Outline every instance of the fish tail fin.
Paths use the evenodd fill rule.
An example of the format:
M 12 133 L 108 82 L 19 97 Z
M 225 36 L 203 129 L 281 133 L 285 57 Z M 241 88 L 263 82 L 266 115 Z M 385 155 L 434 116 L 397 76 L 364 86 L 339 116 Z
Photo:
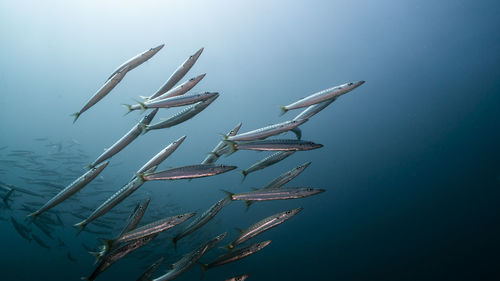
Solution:
M 140 98 L 146 101 L 149 100 L 149 97 L 145 96 L 139 96 Z
M 144 177 L 144 173 L 136 173 L 136 176 L 141 179 L 142 182 L 145 182 L 146 180 Z
M 102 255 L 102 253 L 100 252 L 95 252 L 89 251 L 88 253 L 92 255 L 92 257 L 93 255 L 95 259 L 94 261 L 94 265 L 101 259 Z
M 284 115 L 288 110 L 285 106 L 280 106 L 281 112 L 280 111 L 280 116 Z
M 228 140 L 224 140 L 224 141 L 230 148 L 230 152 L 227 154 L 230 155 L 237 151 L 238 150 L 236 142 Z
M 84 229 L 88 223 L 84 220 L 85 221 L 82 221 L 78 223 L 73 225 L 78 230 L 76 235 L 79 235 Z
M 241 171 L 242 175 L 242 178 L 241 183 L 243 183 L 243 182 L 248 174 L 249 173 L 245 170 L 243 170 Z
M 177 247 L 176 249 L 177 245 L 177 241 L 179 240 L 175 237 L 171 239 L 173 243 L 174 247 L 174 250 L 177 251 Z
M 221 189 L 221 191 L 225 193 L 230 200 L 233 201 L 233 195 L 235 194 L 226 190 Z
M 36 219 L 40 213 L 38 210 L 34 212 L 33 212 L 28 215 L 27 216 L 28 219 L 30 219 L 30 222 Z
M 297 127 L 291 130 L 291 132 L 292 132 L 297 136 L 295 137 L 299 140 L 301 140 L 302 134 L 302 132 L 300 128 Z
M 150 126 L 143 123 L 140 123 L 141 129 L 142 127 L 141 135 L 143 135 L 149 131 L 151 129 L 147 128 Z
M 75 123 L 81 114 L 80 112 L 76 112 L 72 114 L 71 115 L 69 115 L 74 117 L 73 124 Z
M 132 106 L 133 105 L 127 104 L 122 104 L 127 110 L 127 111 L 124 115 L 124 116 L 128 114 L 132 111 L 133 111 Z
M 201 266 L 202 270 L 202 275 L 200 279 L 203 279 L 205 275 L 207 270 L 208 270 L 208 264 L 200 263 L 202 262 L 196 262 Z
M 144 102 L 142 102 L 135 100 L 140 106 L 141 110 L 141 113 L 143 113 L 147 108 Z

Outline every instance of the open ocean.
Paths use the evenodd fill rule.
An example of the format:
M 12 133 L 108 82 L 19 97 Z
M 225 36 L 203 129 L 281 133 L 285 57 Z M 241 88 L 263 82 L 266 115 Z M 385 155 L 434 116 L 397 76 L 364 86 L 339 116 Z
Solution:
M 241 260 L 207 270 L 205 275 L 197 264 L 175 280 L 224 280 L 240 274 L 250 274 L 249 280 L 500 280 L 500 1 L 383 1 L 128 1 L 0 1 L 0 200 L 0 280 L 77 280 L 92 273 L 96 266 L 88 250 L 97 250 L 101 238 L 112 238 L 119 234 L 137 203 L 152 198 L 139 227 L 165 217 L 192 212 L 200 214 L 226 195 L 222 190 L 239 193 L 259 188 L 286 171 L 311 160 L 310 166 L 284 187 L 317 187 L 327 191 L 307 198 L 254 203 L 247 211 L 244 201 L 232 201 L 204 226 L 179 241 L 175 251 L 171 240 L 189 221 L 160 233 L 151 243 L 126 256 L 99 275 L 96 280 L 136 280 L 156 259 L 166 258 L 153 277 L 162 275 L 181 257 L 224 231 L 228 236 L 198 261 L 207 264 L 228 250 L 221 248 L 238 237 L 237 228 L 243 229 L 273 214 L 300 207 L 304 209 L 289 220 L 253 238 L 241 246 L 271 239 L 269 246 Z M 239 168 L 215 176 L 185 180 L 146 181 L 142 187 L 79 234 L 74 226 L 130 180 L 138 169 L 165 146 L 185 135 L 185 141 L 156 170 L 199 164 L 225 135 L 241 121 L 241 133 L 292 119 L 304 109 L 293 109 L 280 117 L 280 108 L 321 90 L 362 79 L 367 83 L 340 97 L 301 126 L 302 139 L 324 145 L 319 149 L 297 152 L 270 167 L 250 173 L 243 182 L 241 171 L 272 153 L 241 150 L 218 159 L 217 164 L 233 165 Z M 219 97 L 197 116 L 176 126 L 145 133 L 112 157 L 100 175 L 77 193 L 33 221 L 25 217 L 88 170 L 87 166 L 140 121 L 144 114 L 137 110 L 128 114 L 123 104 L 132 104 L 160 88 L 181 63 L 203 46 L 203 54 L 179 83 L 206 72 L 206 76 L 188 93 L 219 92 Z M 160 44 L 166 45 L 149 60 L 129 72 L 111 92 L 73 122 L 72 113 L 79 111 L 119 65 L 136 55 Z M 183 107 L 160 109 L 152 124 L 178 113 Z M 295 139 L 295 134 L 288 132 L 271 138 Z

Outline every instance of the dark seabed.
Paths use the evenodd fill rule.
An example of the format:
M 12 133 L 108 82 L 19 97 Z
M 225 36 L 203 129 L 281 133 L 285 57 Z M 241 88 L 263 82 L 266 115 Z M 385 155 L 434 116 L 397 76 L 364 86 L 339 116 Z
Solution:
M 200 213 L 225 196 L 221 189 L 242 193 L 260 187 L 287 170 L 311 160 L 311 166 L 285 186 L 303 186 L 327 189 L 322 193 L 308 198 L 255 203 L 246 211 L 244 202 L 234 201 L 206 225 L 180 241 L 175 252 L 171 240 L 187 223 L 163 232 L 150 243 L 113 265 L 96 280 L 135 280 L 150 265 L 163 255 L 166 261 L 153 276 L 162 275 L 173 262 L 218 234 L 228 231 L 227 238 L 200 259 L 206 264 L 227 250 L 220 248 L 238 237 L 237 231 L 273 214 L 298 207 L 304 208 L 297 216 L 243 244 L 273 240 L 265 249 L 240 261 L 208 270 L 202 280 L 222 280 L 248 272 L 253 280 L 500 280 L 500 223 L 500 4 L 496 1 L 447 1 L 1 1 L 0 6 L 1 61 L 0 78 L 0 197 L 0 217 L 2 280 L 78 280 L 94 271 L 93 258 L 88 252 L 99 246 L 98 238 L 111 238 L 118 234 L 136 203 L 150 196 L 152 200 L 139 226 L 167 216 L 196 211 Z M 280 117 L 280 107 L 328 87 L 365 79 L 365 84 L 340 98 L 300 127 L 304 138 L 324 145 L 321 149 L 297 152 L 275 165 L 249 174 L 242 184 L 240 172 L 271 153 L 243 151 L 219 159 L 217 163 L 238 166 L 236 170 L 211 177 L 189 180 L 148 182 L 79 236 L 73 226 L 132 178 L 135 172 L 161 149 L 185 134 L 188 138 L 158 169 L 199 164 L 228 131 L 242 121 L 241 133 L 294 118 L 302 109 L 292 110 Z M 48 215 L 32 223 L 25 217 L 86 171 L 86 167 L 144 117 L 138 112 L 129 113 L 121 106 L 154 93 L 186 58 L 203 46 L 205 51 L 181 82 L 206 72 L 206 76 L 190 93 L 217 91 L 221 96 L 197 116 L 175 127 L 147 132 L 110 159 L 110 164 L 97 178 L 71 198 L 54 207 Z M 149 60 L 131 71 L 107 96 L 83 114 L 74 125 L 70 115 L 80 109 L 121 63 L 144 50 L 165 43 L 165 47 Z M 176 280 L 200 280 L 203 271 L 197 264 Z M 160 109 L 153 123 L 179 112 L 181 108 Z M 281 138 L 296 138 L 290 131 Z

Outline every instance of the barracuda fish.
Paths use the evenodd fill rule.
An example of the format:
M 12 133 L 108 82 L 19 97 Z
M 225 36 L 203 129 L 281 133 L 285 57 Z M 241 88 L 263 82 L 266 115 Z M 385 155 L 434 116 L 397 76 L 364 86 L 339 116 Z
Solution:
M 149 99 L 153 99 L 159 96 L 168 91 L 176 84 L 180 81 L 191 68 L 195 63 L 201 54 L 203 52 L 204 48 L 200 48 L 196 53 L 192 55 L 181 64 L 168 79 L 166 83 L 154 94 Z
M 105 257 L 89 277 L 82 277 L 81 280 L 95 280 L 96 277 L 107 269 L 113 264 L 127 255 L 152 241 L 158 234 L 153 234 L 148 236 L 147 236 L 137 240 L 118 248 Z
M 2 182 L 0 182 L 0 186 L 1 185 L 10 189 L 13 189 L 19 192 L 34 196 L 38 197 L 42 197 L 43 198 L 44 196 L 40 194 L 33 192 L 27 189 L 23 188 L 10 184 Z
M 152 125 L 145 126 L 144 133 L 149 132 L 147 131 L 153 130 L 172 127 L 188 120 L 195 116 L 206 108 L 214 101 L 219 97 L 216 94 L 215 96 L 204 101 L 199 102 L 184 109 L 173 116 L 165 120 Z
M 32 236 L 33 240 L 35 240 L 36 243 L 40 245 L 40 246 L 49 250 L 51 248 L 46 244 L 38 237 L 34 234 L 30 235 Z
M 247 132 L 235 135 L 236 136 L 225 136 L 224 139 L 231 141 L 250 141 L 264 139 L 271 136 L 286 132 L 297 127 L 301 125 L 307 121 L 307 118 L 302 120 L 291 120 L 268 126 Z
M 242 281 L 246 280 L 249 276 L 249 274 L 242 274 L 244 275 L 240 275 L 224 280 L 227 281 Z
M 221 234 L 210 240 L 208 242 L 189 253 L 183 256 L 180 260 L 175 263 L 171 265 L 171 270 L 165 274 L 153 280 L 154 281 L 162 281 L 173 280 L 179 276 L 183 273 L 187 271 L 207 252 L 214 247 L 221 241 L 224 239 L 228 232 Z
M 227 249 L 230 250 L 236 246 L 241 244 L 247 241 L 261 233 L 274 227 L 286 221 L 300 212 L 304 208 L 300 207 L 295 209 L 285 211 L 268 217 L 252 225 L 248 228 L 244 230 L 239 230 L 240 236 L 235 240 L 226 246 Z
M 45 225 L 44 225 L 37 221 L 34 221 L 34 225 L 38 227 L 46 236 L 53 240 L 55 238 L 51 235 L 50 231 L 52 231 L 54 230 L 50 228 Z
M 35 218 L 42 213 L 52 208 L 65 200 L 74 194 L 85 186 L 101 173 L 102 171 L 110 162 L 107 161 L 95 167 L 88 171 L 73 182 L 64 189 L 57 194 L 38 210 L 27 216 Z
M 158 153 L 137 171 L 136 174 L 140 174 L 144 173 L 149 170 L 153 173 L 156 169 L 157 168 L 153 169 L 150 168 L 156 167 L 160 164 L 169 156 L 182 144 L 186 137 L 187 136 L 183 136 L 178 139 L 170 144 Z
M 121 237 L 126 233 L 136 228 L 138 224 L 142 218 L 146 210 L 149 205 L 151 199 L 149 196 L 142 204 L 138 204 L 129 217 L 128 222 L 125 227 L 118 236 L 111 241 L 117 240 Z M 89 252 L 96 258 L 96 262 L 105 256 L 112 250 L 118 246 L 119 246 L 119 243 L 106 243 L 106 240 L 103 240 L 104 244 L 100 247 L 100 251 L 96 252 Z
M 274 179 L 261 189 L 276 189 L 287 183 L 293 179 L 305 170 L 311 163 L 312 162 L 307 162 L 294 168 L 282 174 L 276 178 Z
M 288 111 L 294 109 L 305 107 L 323 102 L 331 99 L 336 98 L 351 91 L 356 88 L 365 83 L 365 81 L 360 81 L 354 82 L 344 84 L 323 90 L 319 92 L 313 94 L 291 104 L 285 106 L 281 106 L 282 115 Z
M 117 73 L 122 71 L 123 69 L 127 68 L 127 72 L 135 68 L 148 60 L 152 57 L 164 47 L 164 44 L 162 44 L 158 46 L 145 51 L 133 57 L 122 64 L 112 73 L 108 79 L 108 80 L 112 77 Z
M 74 227 L 78 228 L 80 232 L 91 222 L 106 213 L 118 204 L 135 191 L 145 182 L 139 177 L 136 177 L 124 186 L 110 197 L 89 215 L 89 217 L 74 225 Z
M 294 118 L 293 120 L 309 119 L 310 118 L 325 108 L 337 99 L 335 98 L 322 102 L 317 104 L 312 105 L 308 107 Z M 300 128 L 297 127 L 291 130 L 295 135 L 296 133 L 296 138 L 300 140 L 302 136 L 302 132 Z
M 195 77 L 193 77 L 172 89 L 171 89 L 164 93 L 154 98 L 146 97 L 142 97 L 145 99 L 150 101 L 155 100 L 159 100 L 182 95 L 188 92 L 189 91 L 201 81 L 206 75 L 206 73 Z
M 228 196 L 232 200 L 242 200 L 247 202 L 248 201 L 257 201 L 280 200 L 295 199 L 302 198 L 314 195 L 321 193 L 325 191 L 324 189 L 309 188 L 303 187 L 287 187 L 289 188 L 269 189 L 261 189 L 243 193 L 235 194 L 228 191 L 223 190 Z
M 188 179 L 204 177 L 211 176 L 227 172 L 233 170 L 237 168 L 236 166 L 216 165 L 212 164 L 198 164 L 194 165 L 186 166 L 181 167 L 173 168 L 162 171 L 159 172 L 141 175 L 140 176 L 144 181 L 157 180 L 171 180 Z
M 311 150 L 323 147 L 323 145 L 308 141 L 288 139 L 273 139 L 269 140 L 263 140 L 244 142 L 239 143 L 235 142 L 228 141 L 229 146 L 225 148 L 221 151 L 221 154 L 231 154 L 238 150 L 245 150 L 268 151 L 302 151 Z
M 175 249 L 179 240 L 188 235 L 192 233 L 204 225 L 209 221 L 225 206 L 232 201 L 226 197 L 220 200 L 214 204 L 207 210 L 194 220 L 172 239 L 173 244 Z
M 294 151 L 279 151 L 277 152 L 272 154 L 268 156 L 254 164 L 250 167 L 248 169 L 242 170 L 242 176 L 243 174 L 242 182 L 243 182 L 247 175 L 252 172 L 263 169 L 270 166 L 283 160 L 294 153 L 296 152 Z
M 128 145 L 139 136 L 142 132 L 143 125 L 149 125 L 149 124 L 155 116 L 159 109 L 156 109 L 147 115 L 128 132 L 120 139 L 116 142 L 97 158 L 89 167 L 92 167 L 113 156 L 119 152 Z
M 147 109 L 154 108 L 164 108 L 177 107 L 182 106 L 189 105 L 212 98 L 220 94 L 216 92 L 205 92 L 191 95 L 185 95 L 173 97 L 168 98 L 160 100 L 153 100 L 144 102 L 140 102 L 135 105 L 123 104 L 128 110 L 127 114 L 132 111 L 141 109 L 143 111 Z
M 73 261 L 71 262 L 76 262 L 77 260 L 71 256 L 71 254 L 68 250 L 67 255 L 68 260 Z
M 164 261 L 164 257 L 162 257 L 156 261 L 150 266 L 146 270 L 136 281 L 151 281 L 151 277 L 158 268 L 163 262 Z
M 227 146 L 227 143 L 224 141 L 220 141 L 211 152 L 206 157 L 202 162 L 201 164 L 210 164 L 215 163 L 220 156 L 219 151 L 223 149 L 223 148 Z M 228 136 L 233 136 L 237 134 L 242 125 L 242 123 L 241 122 L 236 125 L 236 127 L 231 130 L 227 135 Z
M 125 76 L 129 69 L 126 67 L 120 71 L 116 73 L 106 81 L 102 87 L 97 90 L 97 91 L 87 102 L 81 109 L 80 111 L 72 114 L 74 117 L 73 123 L 75 123 L 82 113 L 86 111 L 106 96 Z
M 31 242 L 32 238 L 29 235 L 29 234 L 31 230 L 27 228 L 23 225 L 19 223 L 12 217 L 11 218 L 11 222 L 16 230 L 21 236 L 22 237 L 30 242 Z
M 197 213 L 189 213 L 177 215 L 165 218 L 151 223 L 135 229 L 128 232 L 122 235 L 116 240 L 107 240 L 106 242 L 107 246 L 114 244 L 124 243 L 130 241 L 136 240 L 152 234 L 155 234 L 164 231 L 182 223 L 196 214 Z
M 204 272 L 209 269 L 218 266 L 242 259 L 261 250 L 265 247 L 271 243 L 271 239 L 266 241 L 260 242 L 241 248 L 235 250 L 227 253 L 218 257 L 212 262 L 208 264 L 202 264 L 202 268 Z

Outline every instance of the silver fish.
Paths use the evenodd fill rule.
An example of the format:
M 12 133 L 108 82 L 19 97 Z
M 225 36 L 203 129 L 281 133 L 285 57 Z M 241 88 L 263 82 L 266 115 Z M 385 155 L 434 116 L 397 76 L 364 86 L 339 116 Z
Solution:
M 220 151 L 221 154 L 232 153 L 238 150 L 245 150 L 268 151 L 302 151 L 315 149 L 323 147 L 323 145 L 308 141 L 289 139 L 272 139 L 270 140 L 263 140 L 244 142 L 236 143 L 238 142 L 229 142 L 229 146 Z
M 220 141 L 211 152 L 206 157 L 202 162 L 201 164 L 210 164 L 215 163 L 220 156 L 219 151 L 223 149 L 223 148 L 227 146 L 227 143 L 224 141 Z M 231 130 L 227 135 L 228 136 L 233 136 L 237 134 L 242 125 L 242 123 L 241 122 L 236 125 L 236 127 Z
M 329 105 L 336 100 L 336 98 L 332 98 L 334 99 L 327 100 L 323 102 L 309 106 L 294 118 L 293 120 L 308 119 L 318 113 Z M 300 140 L 302 136 L 302 132 L 300 128 L 297 127 L 289 131 L 294 133 L 299 140 Z
M 91 164 L 88 166 L 92 167 L 113 156 L 119 152 L 128 145 L 140 135 L 141 135 L 144 125 L 149 125 L 149 124 L 155 116 L 159 109 L 155 109 L 147 115 L 121 138 L 110 147 L 107 149 Z
M 153 172 L 157 169 L 150 169 L 152 168 L 159 165 L 161 163 L 177 149 L 183 142 L 187 136 L 183 136 L 178 139 L 170 144 L 158 153 L 137 171 L 136 174 L 140 174 L 144 173 L 149 170 Z
M 241 244 L 247 241 L 261 233 L 270 229 L 284 222 L 298 213 L 304 208 L 300 207 L 295 209 L 289 210 L 275 214 L 264 219 L 252 225 L 248 228 L 244 230 L 240 230 L 240 236 L 235 240 L 226 246 L 229 251 L 236 246 Z
M 233 141 L 250 141 L 264 139 L 271 136 L 286 132 L 295 128 L 301 125 L 307 121 L 307 119 L 303 119 L 299 120 L 291 120 L 268 126 L 247 132 L 238 134 L 234 136 L 229 136 L 225 137 L 226 140 Z
M 150 281 L 151 279 L 151 277 L 158 268 L 163 262 L 164 261 L 164 257 L 162 257 L 156 261 L 150 266 L 145 271 L 136 281 Z
M 354 89 L 365 83 L 365 81 L 359 81 L 355 82 L 347 83 L 337 86 L 320 91 L 297 101 L 291 104 L 285 106 L 281 106 L 282 114 L 283 114 L 290 110 L 305 107 L 338 97 L 353 90 Z
M 173 244 L 176 249 L 177 242 L 184 237 L 192 233 L 204 225 L 209 221 L 226 205 L 231 202 L 227 197 L 220 200 L 214 204 L 207 210 L 194 220 L 172 239 Z
M 169 217 L 159 220 L 135 229 L 128 232 L 122 235 L 116 240 L 108 240 L 108 243 L 123 243 L 135 240 L 153 234 L 158 233 L 171 228 L 177 225 L 182 223 L 196 214 L 197 213 L 185 213 L 187 214 L 182 214 Z
M 147 236 L 137 240 L 118 248 L 105 257 L 98 266 L 92 273 L 89 277 L 82 277 L 83 280 L 95 280 L 96 277 L 107 269 L 113 264 L 127 255 L 152 241 L 158 234 L 154 234 Z
M 108 79 L 108 80 L 114 75 L 119 72 L 120 72 L 126 68 L 127 68 L 127 72 L 135 68 L 151 58 L 152 57 L 164 47 L 164 44 L 162 44 L 158 46 L 145 51 L 133 57 L 122 64 L 112 73 Z
M 232 251 L 218 257 L 212 262 L 208 264 L 202 264 L 202 268 L 204 272 L 210 268 L 226 264 L 241 259 L 257 252 L 261 250 L 265 247 L 271 243 L 271 239 L 266 241 L 260 242 L 241 248 Z
M 154 281 L 163 281 L 172 280 L 176 278 L 180 275 L 188 270 L 207 252 L 214 247 L 221 241 L 222 241 L 228 233 L 223 233 L 210 240 L 206 243 L 197 248 L 191 252 L 183 256 L 180 260 L 175 263 L 171 265 L 171 270 L 165 274 L 153 280 Z
M 321 193 L 325 191 L 324 189 L 309 188 L 303 187 L 287 187 L 289 188 L 271 189 L 261 189 L 243 193 L 236 194 L 226 191 L 224 191 L 228 196 L 231 200 L 258 201 L 277 200 L 282 200 L 302 198 L 314 195 Z
M 276 178 L 274 179 L 261 189 L 274 189 L 279 188 L 283 185 L 290 181 L 304 171 L 311 163 L 312 162 L 307 162 L 294 168 L 282 174 Z
M 249 173 L 259 170 L 263 169 L 270 166 L 283 160 L 294 153 L 296 152 L 294 151 L 279 151 L 277 152 L 272 154 L 268 156 L 254 164 L 250 167 L 248 169 L 242 170 L 243 179 L 241 180 L 243 181 Z
M 48 210 L 62 202 L 81 189 L 85 186 L 101 173 L 102 171 L 109 164 L 108 160 L 100 165 L 95 167 L 88 171 L 70 184 L 51 199 L 38 210 L 28 215 L 28 216 L 32 217 L 36 217 L 42 213 Z
M 205 73 L 185 81 L 181 84 L 154 98 L 146 97 L 144 97 L 145 99 L 150 101 L 153 100 L 159 100 L 182 95 L 186 93 L 199 83 L 206 75 L 206 73 Z
M 172 127 L 186 121 L 190 119 L 208 107 L 211 103 L 217 99 L 218 95 L 217 95 L 204 101 L 201 101 L 184 109 L 173 116 L 167 119 L 152 125 L 149 125 L 144 128 L 144 132 L 149 132 L 147 131 L 153 130 Z
M 196 164 L 198 165 L 193 165 L 181 167 L 173 168 L 158 172 L 155 173 L 145 174 L 140 177 L 145 181 L 156 180 L 171 180 L 188 179 L 204 177 L 211 176 L 227 172 L 237 168 L 236 166 L 217 165 L 211 164 Z
M 107 95 L 124 77 L 128 70 L 129 70 L 127 66 L 121 70 L 122 71 L 117 72 L 112 75 L 111 79 L 108 79 L 101 88 L 97 90 L 97 91 L 82 108 L 80 111 L 72 114 L 74 117 L 73 123 L 75 123 L 82 113 L 84 112 L 94 105 Z
M 134 110 L 140 109 L 144 111 L 144 110 L 152 108 L 165 108 L 176 107 L 193 104 L 202 101 L 218 96 L 219 93 L 215 92 L 206 92 L 190 95 L 185 95 L 172 97 L 160 100 L 153 100 L 144 102 L 140 102 L 136 105 L 122 104 L 128 109 L 128 113 Z
M 44 240 L 42 240 L 34 234 L 31 235 L 34 241 L 42 247 L 48 249 L 50 249 L 50 247 L 46 244 L 42 241 Z
M 181 64 L 168 79 L 166 83 L 154 94 L 149 99 L 153 99 L 168 91 L 179 81 L 180 81 L 191 68 L 195 63 L 201 54 L 203 52 L 204 48 L 200 48 L 196 53 L 192 55 Z
M 108 212 L 110 210 L 139 188 L 144 182 L 140 177 L 136 177 L 120 189 L 110 197 L 89 215 L 89 217 L 74 225 L 74 227 L 79 228 L 79 231 L 82 231 L 89 223 Z

